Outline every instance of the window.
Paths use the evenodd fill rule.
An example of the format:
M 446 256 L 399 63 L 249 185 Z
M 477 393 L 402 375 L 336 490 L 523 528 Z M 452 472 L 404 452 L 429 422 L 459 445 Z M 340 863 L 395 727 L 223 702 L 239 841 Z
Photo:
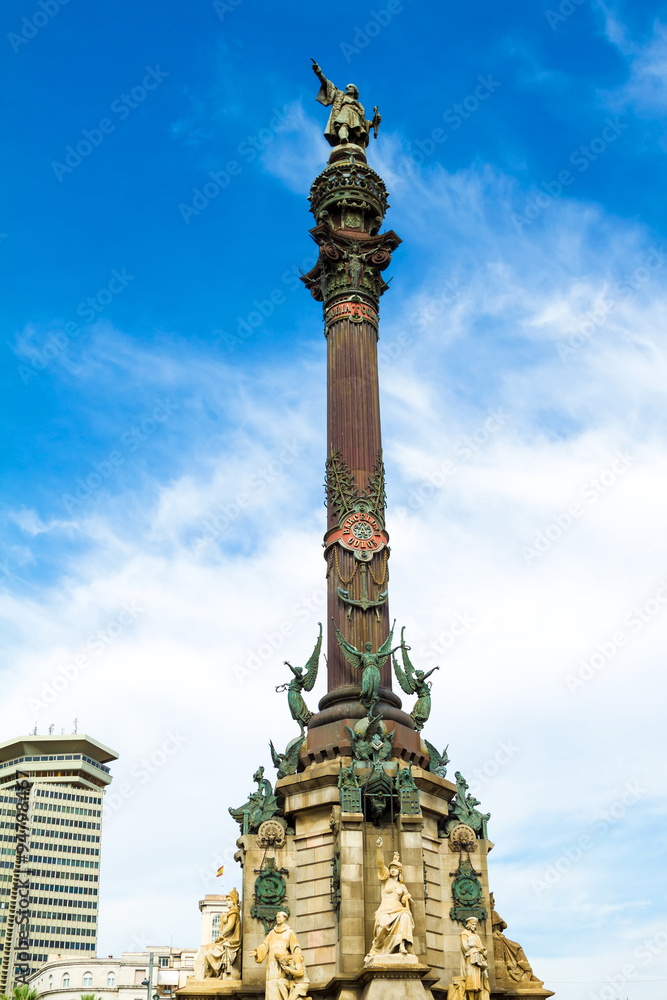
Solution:
M 211 931 L 211 940 L 215 941 L 219 933 L 221 914 L 217 913 L 212 916 Z
M 93 986 L 93 980 L 92 973 L 86 972 L 83 977 L 83 988 L 89 988 Z
M 159 966 L 162 968 L 168 968 L 169 966 L 169 957 L 167 956 L 160 956 L 159 959 Z
M 115 987 L 115 972 L 109 972 L 107 978 L 107 988 L 111 988 Z
M 62 987 L 65 988 L 69 988 L 70 984 L 70 976 L 68 972 L 67 972 L 63 974 L 62 983 Z

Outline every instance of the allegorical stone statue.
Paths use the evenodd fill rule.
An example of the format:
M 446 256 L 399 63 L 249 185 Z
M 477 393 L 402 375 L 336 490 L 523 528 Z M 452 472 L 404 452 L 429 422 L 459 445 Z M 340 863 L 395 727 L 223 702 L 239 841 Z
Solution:
M 402 671 L 395 657 L 392 658 L 395 674 L 403 691 L 407 694 L 417 694 L 417 701 L 411 714 L 417 730 L 421 731 L 430 715 L 431 709 L 431 684 L 428 679 L 439 667 L 435 667 L 426 673 L 420 670 L 415 670 L 407 653 L 407 648 L 404 643 L 404 627 L 401 631 L 401 645 L 404 670 Z
M 237 891 L 234 887 L 228 895 L 229 903 L 229 910 L 221 916 L 219 934 L 215 941 L 204 948 L 204 978 L 235 979 L 240 979 L 240 973 L 233 968 L 240 948 L 241 932 L 241 921 L 239 907 L 239 896 Z
M 276 915 L 276 923 L 263 942 L 249 954 L 258 964 L 267 959 L 265 1000 L 294 1000 L 305 997 L 309 985 L 302 953 L 296 936 L 287 923 L 287 914 L 280 910 Z
M 317 676 L 322 640 L 322 626 L 319 622 L 319 636 L 312 653 L 304 668 L 292 666 L 288 661 L 283 661 L 290 669 L 294 676 L 290 682 L 276 687 L 276 692 L 288 691 L 288 705 L 293 719 L 299 724 L 302 736 L 313 714 L 307 707 L 302 695 L 303 689 L 309 692 L 313 689 Z
M 454 978 L 448 990 L 447 1000 L 490 1000 L 490 993 L 487 952 L 476 930 L 478 922 L 474 916 L 466 920 L 464 930 L 460 933 L 461 956 L 461 975 Z
M 373 709 L 379 700 L 379 689 L 381 677 L 380 671 L 388 656 L 400 648 L 402 644 L 392 649 L 393 625 L 388 637 L 376 653 L 372 653 L 372 643 L 366 642 L 363 653 L 346 640 L 334 622 L 334 627 L 339 645 L 347 661 L 355 668 L 363 670 L 360 702 L 367 710 L 369 717 L 373 714 Z
M 381 849 L 383 842 L 381 836 L 377 841 L 378 876 L 381 883 L 381 902 L 375 913 L 373 939 L 370 951 L 364 960 L 366 965 L 377 956 L 398 953 L 405 956 L 412 954 L 414 921 L 411 910 L 411 896 L 402 879 L 402 867 L 398 853 L 394 853 L 392 861 L 386 867 Z
M 506 978 L 515 983 L 531 982 L 542 985 L 542 981 L 536 978 L 521 945 L 507 938 L 503 932 L 508 926 L 495 910 L 495 902 L 493 893 L 490 893 L 491 918 L 494 949 L 494 958 L 497 978 L 501 979 Z
M 359 96 L 358 87 L 349 83 L 343 92 L 326 78 L 318 64 L 313 60 L 313 69 L 321 84 L 316 100 L 323 105 L 332 108 L 324 134 L 330 145 L 334 147 L 351 142 L 365 148 L 368 144 L 371 128 L 376 136 L 381 119 L 376 106 L 374 110 L 374 118 L 370 121 L 366 119 L 364 107 L 358 100 Z

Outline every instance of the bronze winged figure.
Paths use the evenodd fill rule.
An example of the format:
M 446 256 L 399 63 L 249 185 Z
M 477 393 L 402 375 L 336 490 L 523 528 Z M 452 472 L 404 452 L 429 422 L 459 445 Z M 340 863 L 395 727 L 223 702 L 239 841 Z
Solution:
M 407 694 L 417 694 L 417 701 L 411 713 L 416 729 L 421 732 L 430 715 L 431 707 L 431 684 L 427 679 L 440 667 L 436 666 L 427 672 L 415 669 L 408 655 L 408 648 L 404 642 L 404 627 L 401 631 L 401 646 L 404 671 L 400 667 L 394 655 L 392 657 L 393 665 L 396 676 L 401 688 Z
M 303 690 L 310 692 L 314 687 L 317 677 L 322 640 L 322 626 L 319 622 L 319 635 L 312 653 L 304 668 L 292 666 L 288 661 L 284 661 L 294 675 L 291 681 L 276 687 L 276 692 L 288 691 L 288 705 L 293 719 L 299 724 L 302 736 L 313 714 L 307 707 L 302 695 Z
M 360 698 L 360 702 L 367 710 L 369 717 L 373 716 L 373 710 L 379 699 L 379 689 L 381 677 L 381 669 L 388 657 L 400 647 L 391 648 L 395 621 L 386 639 L 376 653 L 372 653 L 372 646 L 371 642 L 366 642 L 364 652 L 359 650 L 346 640 L 334 622 L 334 627 L 339 645 L 347 661 L 355 668 L 363 670 Z

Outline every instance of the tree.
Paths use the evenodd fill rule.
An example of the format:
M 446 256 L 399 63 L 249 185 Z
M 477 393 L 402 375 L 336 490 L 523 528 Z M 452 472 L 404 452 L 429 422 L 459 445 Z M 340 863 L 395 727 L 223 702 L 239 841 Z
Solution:
M 39 995 L 38 991 L 34 989 L 27 984 L 15 984 L 10 994 L 0 994 L 0 1000 L 38 1000 Z

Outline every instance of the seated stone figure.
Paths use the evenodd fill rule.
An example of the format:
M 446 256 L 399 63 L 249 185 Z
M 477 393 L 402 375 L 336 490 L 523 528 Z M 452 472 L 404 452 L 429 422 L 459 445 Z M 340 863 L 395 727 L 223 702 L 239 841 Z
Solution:
M 219 935 L 213 943 L 204 947 L 203 952 L 204 978 L 218 978 L 223 979 L 240 978 L 240 973 L 233 968 L 240 948 L 241 930 L 241 923 L 239 907 L 239 896 L 235 888 L 229 892 L 229 910 L 221 916 Z
M 506 922 L 501 918 L 495 910 L 494 894 L 490 892 L 491 918 L 493 935 L 495 968 L 497 980 L 501 983 L 508 980 L 513 984 L 524 983 L 543 984 L 535 975 L 520 944 L 509 939 L 503 933 L 507 926 Z

